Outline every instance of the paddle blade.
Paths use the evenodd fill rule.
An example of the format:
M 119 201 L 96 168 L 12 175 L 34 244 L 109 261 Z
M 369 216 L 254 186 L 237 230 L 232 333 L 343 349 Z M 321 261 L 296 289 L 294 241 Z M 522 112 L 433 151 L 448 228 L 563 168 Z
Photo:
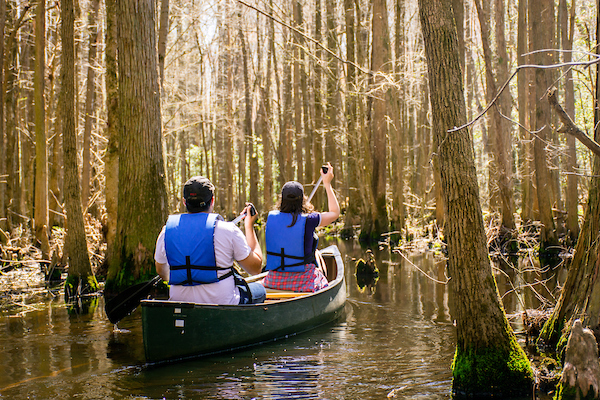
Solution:
M 126 316 L 132 313 L 139 305 L 141 300 L 147 297 L 152 289 L 160 280 L 160 276 L 156 276 L 152 280 L 140 283 L 133 286 L 120 293 L 115 297 L 106 303 L 105 307 L 105 311 L 108 318 L 114 325 Z

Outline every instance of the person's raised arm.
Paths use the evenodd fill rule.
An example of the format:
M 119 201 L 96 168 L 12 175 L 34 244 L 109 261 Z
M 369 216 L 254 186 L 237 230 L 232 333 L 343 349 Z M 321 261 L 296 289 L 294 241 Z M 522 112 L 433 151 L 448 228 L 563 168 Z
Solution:
M 333 168 L 329 162 L 327 163 L 328 171 L 324 174 L 321 169 L 321 173 L 324 187 L 326 191 L 328 200 L 328 212 L 321 212 L 321 218 L 319 226 L 325 226 L 335 221 L 339 217 L 340 213 L 340 209 L 339 204 L 331 185 L 334 176 L 333 173 Z
M 258 212 L 252 217 L 250 210 L 250 204 L 245 208 L 246 216 L 244 217 L 245 235 L 247 243 L 251 249 L 250 255 L 244 259 L 237 262 L 251 275 L 255 275 L 261 273 L 262 269 L 262 262 L 263 256 L 254 228 L 254 223 L 258 217 Z

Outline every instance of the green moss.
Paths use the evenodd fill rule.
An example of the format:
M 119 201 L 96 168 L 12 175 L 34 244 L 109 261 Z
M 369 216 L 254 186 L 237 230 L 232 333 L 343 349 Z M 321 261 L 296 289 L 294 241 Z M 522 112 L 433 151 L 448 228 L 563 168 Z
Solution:
M 512 335 L 509 348 L 495 347 L 476 349 L 460 349 L 458 345 L 452 365 L 453 379 L 453 390 L 457 395 L 478 396 L 522 396 L 531 394 L 534 380 L 531 366 L 523 350 Z
M 109 271 L 109 276 L 106 281 L 104 290 L 105 294 L 115 295 L 120 292 L 135 284 L 149 280 L 150 280 L 157 274 L 153 263 L 148 262 L 148 263 L 144 268 L 140 268 L 139 276 L 135 279 L 134 267 L 134 263 L 131 258 L 128 260 L 121 262 L 121 268 L 115 268 Z
M 79 287 L 80 283 L 80 277 L 75 275 L 69 275 L 65 281 L 64 290 L 65 298 L 68 302 L 76 296 L 78 292 L 77 288 Z M 94 293 L 98 291 L 99 285 L 94 275 L 89 275 L 85 278 L 85 282 L 81 286 L 81 294 L 89 294 Z
M 551 317 L 543 326 L 536 344 L 537 344 L 538 348 L 545 351 L 552 347 L 559 342 L 564 325 L 564 321 L 556 319 Z
M 592 400 L 597 398 L 594 395 L 594 391 L 591 387 L 586 396 L 585 397 L 578 387 L 564 386 L 561 382 L 557 388 L 556 394 L 553 399 L 556 400 Z

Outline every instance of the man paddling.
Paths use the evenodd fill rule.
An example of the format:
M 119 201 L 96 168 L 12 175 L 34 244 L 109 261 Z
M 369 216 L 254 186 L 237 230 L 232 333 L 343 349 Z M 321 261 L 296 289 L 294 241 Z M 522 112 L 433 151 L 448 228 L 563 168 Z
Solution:
M 206 178 L 197 175 L 186 182 L 183 191 L 184 203 L 187 209 L 188 214 L 170 215 L 157 240 L 155 255 L 156 268 L 159 275 L 170 283 L 170 300 L 186 302 L 217 304 L 247 304 L 264 302 L 266 291 L 259 282 L 247 283 L 235 272 L 233 265 L 234 259 L 250 275 L 260 274 L 263 256 L 253 225 L 259 215 L 250 213 L 252 205 L 248 205 L 244 210 L 246 214 L 244 222 L 245 234 L 234 224 L 223 220 L 218 214 L 213 213 L 214 205 L 214 185 Z

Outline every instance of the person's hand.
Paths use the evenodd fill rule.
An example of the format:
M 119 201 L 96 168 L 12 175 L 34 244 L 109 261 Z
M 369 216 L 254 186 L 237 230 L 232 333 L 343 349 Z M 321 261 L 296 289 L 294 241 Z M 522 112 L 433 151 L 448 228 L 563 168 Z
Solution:
M 244 218 L 246 226 L 248 226 L 248 224 L 251 228 L 258 218 L 258 213 L 252 203 L 246 203 L 246 206 L 242 212 L 242 213 L 246 213 Z
M 328 162 L 327 163 L 327 169 L 328 167 L 327 173 L 324 173 L 322 169 L 320 169 L 321 177 L 322 175 L 323 183 L 324 185 L 328 184 L 332 184 L 331 183 L 334 177 L 332 165 Z

